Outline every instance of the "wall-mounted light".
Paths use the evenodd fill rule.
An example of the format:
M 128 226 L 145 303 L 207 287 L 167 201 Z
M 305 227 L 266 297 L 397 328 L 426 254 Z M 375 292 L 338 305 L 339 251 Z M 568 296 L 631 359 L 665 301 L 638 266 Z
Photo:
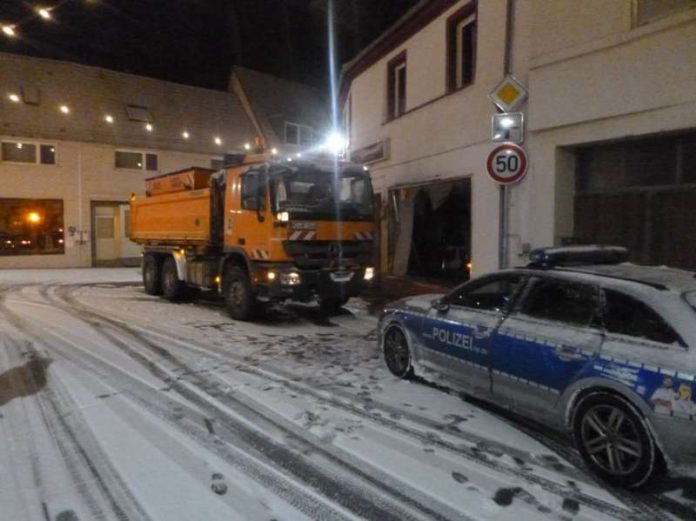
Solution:
M 250 143 L 245 143 L 244 145 L 244 149 L 247 150 L 247 151 L 251 149 L 251 147 Z
M 14 93 L 10 93 L 8 96 L 8 99 L 13 102 L 15 103 L 19 103 L 20 101 L 20 96 Z
M 222 141 L 220 137 L 215 137 L 214 140 L 215 144 L 219 146 L 220 145 L 222 145 Z
M 187 131 L 183 131 L 185 132 L 182 132 L 182 137 L 185 139 L 189 139 L 190 135 Z
M 71 110 L 70 110 L 69 106 L 65 105 L 61 105 L 59 108 L 60 112 L 61 112 L 64 114 L 69 114 Z
M 36 10 L 39 15 L 39 16 L 45 20 L 51 20 L 52 18 L 51 10 L 47 8 L 39 7 L 38 6 Z
M 272 155 L 277 155 L 278 153 L 278 149 L 273 147 L 271 151 Z
M 107 123 L 112 124 L 114 123 L 114 119 L 112 115 L 107 114 L 104 119 Z
M 14 37 L 16 36 L 16 32 L 13 26 L 6 25 L 2 27 L 2 30 L 4 34 L 10 37 Z
M 148 122 L 145 126 L 146 131 L 151 132 L 153 131 L 153 125 L 149 123 Z

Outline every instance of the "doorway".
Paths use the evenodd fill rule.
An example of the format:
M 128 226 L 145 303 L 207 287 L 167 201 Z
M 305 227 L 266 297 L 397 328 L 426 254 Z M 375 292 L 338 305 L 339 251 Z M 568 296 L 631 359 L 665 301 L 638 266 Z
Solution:
M 92 252 L 93 266 L 135 266 L 140 263 L 141 247 L 129 239 L 130 229 L 130 208 L 128 203 L 118 202 L 92 202 Z

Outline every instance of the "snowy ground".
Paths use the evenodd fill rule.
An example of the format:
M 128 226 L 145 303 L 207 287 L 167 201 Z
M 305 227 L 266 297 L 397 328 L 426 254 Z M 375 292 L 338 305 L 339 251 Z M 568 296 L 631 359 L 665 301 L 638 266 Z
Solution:
M 558 436 L 420 382 L 404 382 L 391 377 L 383 365 L 374 336 L 375 322 L 359 299 L 337 317 L 326 318 L 313 306 L 286 306 L 273 309 L 263 320 L 252 324 L 231 321 L 219 301 L 207 297 L 195 303 L 172 304 L 143 293 L 136 268 L 96 270 L 21 270 L 0 272 L 0 514 L 2 521 L 165 520 L 399 520 L 639 520 L 694 519 L 694 481 L 670 479 L 651 492 L 638 494 L 609 489 L 586 474 L 575 452 Z

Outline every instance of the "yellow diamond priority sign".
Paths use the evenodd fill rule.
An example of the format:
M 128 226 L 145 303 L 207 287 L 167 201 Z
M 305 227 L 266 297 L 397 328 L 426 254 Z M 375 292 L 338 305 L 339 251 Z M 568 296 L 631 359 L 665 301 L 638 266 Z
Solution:
M 490 93 L 489 96 L 493 103 L 504 112 L 509 112 L 513 111 L 523 103 L 527 97 L 527 91 L 517 79 L 513 76 L 508 74 Z

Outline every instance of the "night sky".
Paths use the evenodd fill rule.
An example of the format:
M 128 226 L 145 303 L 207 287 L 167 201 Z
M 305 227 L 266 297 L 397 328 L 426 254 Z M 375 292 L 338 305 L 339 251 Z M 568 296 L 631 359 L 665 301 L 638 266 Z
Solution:
M 327 0 L 0 0 L 0 24 L 17 24 L 18 37 L 11 40 L 0 32 L 0 51 L 61 59 L 203 87 L 225 89 L 231 65 L 237 64 L 322 87 L 328 85 L 327 28 Z M 335 0 L 339 62 L 348 61 L 419 0 Z M 54 21 L 43 21 L 33 10 L 38 5 L 53 8 Z

